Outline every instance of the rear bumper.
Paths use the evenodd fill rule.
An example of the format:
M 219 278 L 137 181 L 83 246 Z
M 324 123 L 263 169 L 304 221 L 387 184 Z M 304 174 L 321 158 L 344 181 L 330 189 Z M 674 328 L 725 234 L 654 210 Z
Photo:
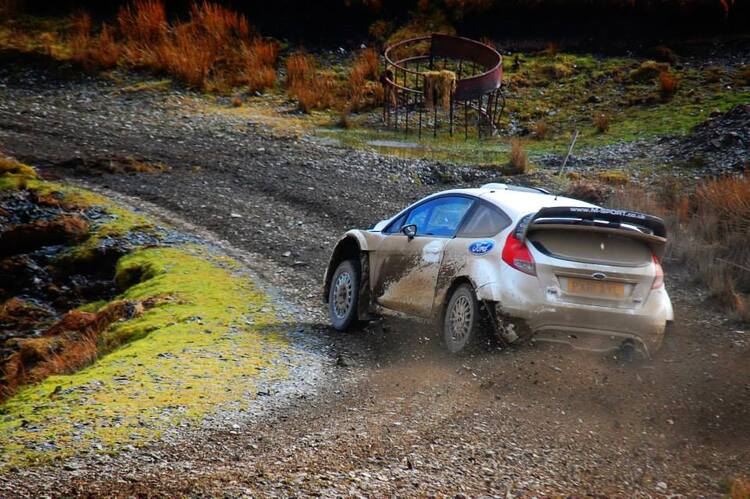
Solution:
M 627 342 L 631 343 L 647 357 L 654 353 L 661 347 L 667 321 L 673 320 L 672 304 L 664 287 L 650 293 L 646 302 L 636 308 L 619 308 L 568 303 L 558 300 L 556 296 L 542 292 L 535 277 L 516 272 L 509 283 L 502 287 L 494 283 L 487 284 L 478 290 L 479 299 L 496 301 L 502 313 L 511 318 L 523 321 L 532 331 L 536 340 L 564 343 L 580 349 L 603 352 L 615 350 Z

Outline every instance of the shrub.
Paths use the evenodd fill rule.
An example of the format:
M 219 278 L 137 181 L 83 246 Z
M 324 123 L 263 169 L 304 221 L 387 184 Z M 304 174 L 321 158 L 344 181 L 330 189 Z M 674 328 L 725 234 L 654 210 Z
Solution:
M 725 73 L 721 67 L 712 66 L 705 69 L 703 75 L 706 82 L 711 83 L 716 83 L 720 82 Z
M 662 72 L 659 76 L 659 82 L 660 94 L 663 101 L 668 101 L 673 97 L 677 90 L 679 85 L 679 81 L 677 77 L 672 74 L 668 72 Z
M 528 155 L 525 149 L 523 141 L 513 137 L 510 141 L 510 153 L 507 172 L 511 174 L 523 174 L 529 172 L 529 166 Z
M 596 204 L 603 204 L 612 193 L 612 189 L 606 185 L 600 182 L 582 179 L 571 182 L 563 193 L 564 196 L 585 201 Z
M 605 183 L 612 185 L 624 185 L 628 183 L 630 179 L 629 175 L 625 172 L 620 170 L 608 170 L 597 173 L 597 179 Z
M 549 124 L 544 120 L 539 120 L 535 122 L 532 128 L 532 133 L 534 137 L 539 140 L 545 140 L 549 135 L 551 130 Z
M 649 55 L 655 60 L 660 62 L 667 63 L 674 65 L 680 60 L 673 50 L 666 46 L 660 45 L 653 48 L 649 50 Z
M 643 83 L 655 80 L 661 73 L 669 71 L 671 65 L 664 63 L 660 63 L 650 60 L 644 62 L 637 68 L 633 70 L 628 74 L 628 78 L 630 81 Z
M 594 114 L 593 119 L 593 123 L 596 129 L 600 133 L 605 133 L 609 131 L 610 125 L 610 119 L 609 115 L 603 112 L 599 112 Z

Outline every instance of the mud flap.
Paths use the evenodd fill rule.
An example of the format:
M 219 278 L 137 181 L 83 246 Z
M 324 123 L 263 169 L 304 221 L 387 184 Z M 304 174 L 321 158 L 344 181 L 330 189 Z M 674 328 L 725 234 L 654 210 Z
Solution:
M 374 318 L 370 312 L 371 306 L 371 293 L 370 284 L 369 261 L 369 256 L 367 252 L 360 252 L 360 283 L 357 315 L 359 320 L 367 321 L 368 320 L 373 320 Z
M 482 300 L 491 324 L 493 330 L 494 336 L 500 343 L 504 347 L 522 343 L 531 338 L 531 331 L 526 324 L 521 321 L 510 318 L 503 314 L 499 303 L 487 300 Z

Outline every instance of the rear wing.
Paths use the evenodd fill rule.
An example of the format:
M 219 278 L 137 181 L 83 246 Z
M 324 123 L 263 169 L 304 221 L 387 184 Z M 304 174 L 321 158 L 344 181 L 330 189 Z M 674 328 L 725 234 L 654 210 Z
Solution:
M 523 218 L 517 227 L 515 237 L 523 242 L 530 232 L 542 230 L 560 230 L 591 231 L 611 233 L 641 240 L 648 244 L 656 256 L 662 258 L 665 249 L 667 235 L 666 226 L 661 218 L 637 212 L 594 207 L 547 207 L 540 210 Z

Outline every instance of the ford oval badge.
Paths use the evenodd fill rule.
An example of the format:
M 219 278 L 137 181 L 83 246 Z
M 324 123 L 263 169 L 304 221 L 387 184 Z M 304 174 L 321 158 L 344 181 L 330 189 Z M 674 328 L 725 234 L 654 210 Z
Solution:
M 482 241 L 478 241 L 474 242 L 469 246 L 469 250 L 472 254 L 479 255 L 483 255 L 487 253 L 493 249 L 494 245 L 494 241 L 490 240 L 484 240 Z

